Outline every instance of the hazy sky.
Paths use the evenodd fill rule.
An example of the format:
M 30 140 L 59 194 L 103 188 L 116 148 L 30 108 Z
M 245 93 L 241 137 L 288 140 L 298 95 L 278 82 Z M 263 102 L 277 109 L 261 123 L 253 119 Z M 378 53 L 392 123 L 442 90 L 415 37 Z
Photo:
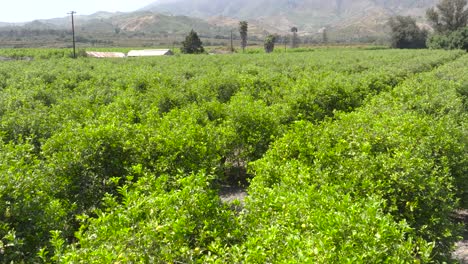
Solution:
M 124 12 L 137 10 L 151 3 L 156 2 L 156 0 L 1 0 L 0 15 L 0 22 L 24 22 L 39 19 L 62 17 L 66 16 L 68 12 L 72 10 L 77 12 L 78 15 L 88 15 L 100 11 L 120 11 Z

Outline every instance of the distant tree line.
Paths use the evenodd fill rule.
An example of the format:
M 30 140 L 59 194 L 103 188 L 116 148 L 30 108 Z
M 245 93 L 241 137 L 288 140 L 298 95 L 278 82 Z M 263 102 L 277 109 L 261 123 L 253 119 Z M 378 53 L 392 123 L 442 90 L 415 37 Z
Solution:
M 408 16 L 400 16 L 392 17 L 389 22 L 391 30 L 391 45 L 395 48 L 423 48 L 427 47 L 432 48 L 455 49 L 463 49 L 468 51 L 468 17 L 467 0 L 441 0 L 436 6 L 427 10 L 426 17 L 433 29 L 433 34 L 431 34 L 425 29 L 421 29 L 417 24 L 415 18 Z
M 0 37 L 17 38 L 22 38 L 34 36 L 40 36 L 49 35 L 58 36 L 62 35 L 64 36 L 68 34 L 68 31 L 64 30 L 48 29 L 38 29 L 16 28 L 0 28 Z
M 182 43 L 181 52 L 187 54 L 198 54 L 206 52 L 203 47 L 202 42 L 199 37 L 197 33 L 192 29 L 190 33 L 186 37 Z M 275 34 L 270 34 L 265 37 L 264 42 L 264 49 L 266 53 L 270 53 L 274 51 L 275 44 L 282 38 L 285 44 L 288 37 L 281 37 Z M 239 21 L 239 32 L 241 41 L 240 46 L 244 53 L 247 46 L 248 34 L 248 21 Z M 297 27 L 292 27 L 291 30 L 292 34 L 291 41 L 291 48 L 297 48 L 299 44 L 299 39 L 297 35 L 298 30 Z

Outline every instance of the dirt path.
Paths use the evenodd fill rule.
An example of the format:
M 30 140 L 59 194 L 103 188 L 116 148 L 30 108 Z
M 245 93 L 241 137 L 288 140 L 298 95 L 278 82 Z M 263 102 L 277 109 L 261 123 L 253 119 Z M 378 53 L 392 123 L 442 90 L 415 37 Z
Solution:
M 462 210 L 458 212 L 457 211 L 457 216 L 461 221 L 465 223 L 465 227 L 464 240 L 461 241 L 456 244 L 456 249 L 454 253 L 453 252 L 453 257 L 459 261 L 463 264 L 468 264 L 468 210 Z
M 457 248 L 453 255 L 455 259 L 459 260 L 461 264 L 468 264 L 468 240 L 463 240 L 465 241 L 458 242 L 456 246 Z
M 242 203 L 244 199 L 247 195 L 246 189 L 242 187 L 236 186 L 223 186 L 223 187 L 220 192 L 220 197 L 222 201 L 226 203 L 230 203 L 234 201 L 234 200 L 238 200 Z

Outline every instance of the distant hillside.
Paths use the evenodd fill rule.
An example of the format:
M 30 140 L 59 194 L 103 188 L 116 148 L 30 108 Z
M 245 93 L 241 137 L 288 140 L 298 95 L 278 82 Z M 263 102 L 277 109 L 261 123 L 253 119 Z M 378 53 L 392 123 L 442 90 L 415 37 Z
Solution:
M 203 34 L 225 33 L 228 31 L 222 27 L 215 26 L 204 20 L 199 18 L 195 18 L 181 15 L 177 16 L 160 14 L 147 11 L 140 11 L 129 13 L 113 13 L 101 12 L 88 16 L 75 16 L 75 23 L 77 32 L 81 31 L 85 32 L 104 33 L 125 32 L 155 33 L 178 34 L 185 34 L 193 28 Z M 70 29 L 71 25 L 71 21 L 70 17 L 59 18 L 40 20 L 24 23 L 23 28 L 31 30 Z M 8 23 L 0 23 L 0 27 L 12 27 L 15 25 Z
M 135 12 L 125 13 L 98 12 L 88 16 L 76 16 L 76 31 L 80 42 L 93 44 L 140 45 L 153 45 L 178 42 L 193 28 L 204 39 L 210 39 L 211 43 L 225 43 L 232 29 L 234 38 L 238 38 L 238 20 L 247 20 L 249 24 L 249 40 L 261 40 L 268 34 L 273 33 L 284 36 L 290 36 L 291 27 L 297 27 L 302 41 L 308 43 L 321 42 L 325 31 L 330 42 L 368 42 L 383 43 L 388 40 L 389 30 L 387 24 L 389 17 L 396 15 L 411 15 L 416 17 L 419 23 L 425 24 L 424 14 L 427 8 L 435 5 L 438 0 L 275 0 L 160 0 Z M 71 24 L 70 17 L 44 19 L 21 24 L 0 23 L 0 42 L 7 46 L 17 46 L 19 42 L 32 43 L 39 46 L 49 46 L 50 42 L 61 44 L 68 38 Z
M 169 14 L 193 16 L 206 19 L 213 17 L 225 17 L 237 19 L 246 19 L 267 28 L 273 28 L 281 32 L 288 32 L 292 26 L 297 26 L 303 35 L 314 34 L 325 27 L 338 33 L 356 35 L 374 35 L 382 34 L 382 29 L 390 16 L 397 15 L 412 15 L 418 17 L 419 21 L 424 21 L 424 14 L 426 9 L 436 4 L 438 0 L 308 0 L 203 0 L 161 0 L 142 9 L 144 10 Z
M 96 45 L 107 45 L 111 44 L 120 45 L 147 45 L 151 46 L 166 43 L 180 42 L 187 33 L 192 29 L 196 30 L 202 37 L 221 38 L 229 35 L 230 30 L 222 25 L 217 26 L 202 19 L 183 16 L 164 15 L 146 11 L 140 11 L 129 13 L 111 13 L 101 12 L 88 16 L 77 16 L 75 19 L 75 29 L 78 42 Z M 0 26 L 0 42 L 7 46 L 22 46 L 24 42 L 29 43 L 35 46 L 61 46 L 70 37 L 71 27 L 71 21 L 70 17 L 64 17 L 45 20 L 37 20 L 28 22 L 21 26 L 4 23 Z
M 203 18 L 215 16 L 224 16 L 242 19 L 256 19 L 264 17 L 279 16 L 287 16 L 293 18 L 299 22 L 305 19 L 319 16 L 324 17 L 328 20 L 338 17 L 344 19 L 353 14 L 362 13 L 376 9 L 382 9 L 393 14 L 406 14 L 421 15 L 425 9 L 434 5 L 438 0 L 330 0 L 237 0 L 161 0 L 141 9 L 146 11 L 163 12 L 178 15 L 183 15 L 199 17 Z

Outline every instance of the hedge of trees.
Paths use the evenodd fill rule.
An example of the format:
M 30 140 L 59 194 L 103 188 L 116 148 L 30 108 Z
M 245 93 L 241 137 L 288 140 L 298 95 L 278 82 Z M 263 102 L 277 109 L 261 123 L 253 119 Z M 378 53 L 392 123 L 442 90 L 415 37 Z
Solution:
M 466 206 L 466 102 L 466 74 L 467 56 L 458 51 L 344 50 L 318 50 L 310 53 L 288 54 L 145 58 L 123 60 L 57 59 L 46 61 L 13 61 L 0 64 L 0 213 L 0 251 L 2 262 L 20 261 L 70 263 L 121 262 L 397 262 L 447 260 L 461 227 L 450 218 L 453 210 Z M 251 182 L 244 202 L 224 203 L 219 197 L 220 187 L 240 181 Z

